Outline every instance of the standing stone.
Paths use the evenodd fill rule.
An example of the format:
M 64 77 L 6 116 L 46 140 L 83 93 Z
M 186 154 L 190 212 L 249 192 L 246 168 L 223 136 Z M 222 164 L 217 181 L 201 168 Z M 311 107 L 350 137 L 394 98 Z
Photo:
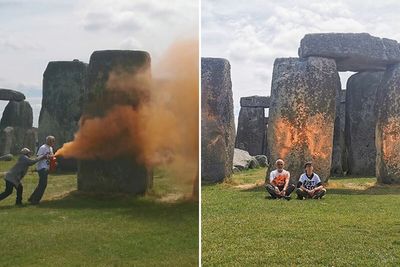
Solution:
M 43 90 L 42 105 L 39 118 L 39 128 L 38 133 L 40 143 L 44 143 L 46 136 L 51 135 L 55 136 L 56 140 L 55 148 L 58 149 L 65 143 L 74 140 L 74 134 L 78 128 L 78 123 L 82 113 L 83 97 L 85 89 L 87 66 L 88 65 L 77 60 L 72 61 L 57 61 L 49 62 L 43 76 Z
M 43 90 L 42 105 L 39 118 L 39 127 L 38 136 L 40 145 L 44 143 L 46 136 L 53 135 L 56 139 L 55 150 L 58 150 L 65 143 L 74 140 L 74 134 L 78 129 L 78 123 L 82 113 L 82 108 L 86 82 L 87 64 L 74 59 L 74 61 L 57 61 L 49 62 L 43 76 Z M 77 170 L 77 162 L 73 159 L 65 159 L 59 156 L 57 169 L 73 171 Z
M 400 62 L 400 47 L 397 41 L 385 38 L 380 38 L 372 36 L 367 33 L 318 33 L 314 34 L 306 34 L 301 41 L 299 51 L 299 56 L 303 58 L 313 56 L 331 58 L 336 59 L 337 71 L 355 71 L 378 70 L 385 70 L 388 65 L 394 64 Z
M 269 97 L 252 96 L 250 97 L 243 97 L 240 99 L 241 107 L 239 114 L 238 123 L 237 134 L 236 136 L 235 147 L 247 151 L 251 155 L 260 155 L 264 153 L 265 149 L 265 108 L 269 108 Z
M 137 93 L 133 87 L 126 90 L 120 91 L 109 90 L 107 87 L 107 82 L 111 72 L 123 73 L 131 77 L 140 69 L 150 69 L 150 56 L 147 52 L 137 51 L 130 51 L 108 50 L 106 51 L 96 51 L 91 56 L 87 76 L 88 85 L 85 97 L 86 105 L 84 111 L 85 118 L 104 116 L 108 110 L 117 105 L 128 105 L 135 109 L 143 100 Z M 152 182 L 152 171 L 147 169 L 143 164 L 138 163 L 135 156 L 121 155 L 109 160 L 104 160 L 98 159 L 78 161 L 78 190 L 90 192 L 121 192 L 133 194 L 144 194 Z
M 279 58 L 275 60 L 272 81 L 270 110 L 269 111 L 268 138 L 269 152 L 268 159 L 274 163 L 279 157 L 286 161 L 286 168 L 291 172 L 291 179 L 296 182 L 304 169 L 304 162 L 313 161 L 315 171 L 321 178 L 323 182 L 328 180 L 331 167 L 332 152 L 335 116 L 335 103 L 336 93 L 340 85 L 340 79 L 336 69 L 335 61 L 331 59 L 314 57 L 310 57 L 306 59 L 292 58 Z
M 383 77 L 383 72 L 362 72 L 353 75 L 347 80 L 346 107 L 346 119 L 345 132 L 346 146 L 348 150 L 348 174 L 354 175 L 375 176 L 376 160 L 375 136 L 376 114 L 374 110 L 377 90 Z
M 340 177 L 344 176 L 343 161 L 342 159 L 343 153 L 342 151 L 343 147 L 344 131 L 344 126 L 343 128 L 340 126 L 344 125 L 344 119 L 345 119 L 342 115 L 341 109 L 343 108 L 342 102 L 343 98 L 343 94 L 345 95 L 346 90 L 338 90 L 336 98 L 336 113 L 334 129 L 333 151 L 332 152 L 331 175 L 332 176 Z
M 377 113 L 376 136 L 376 150 L 377 154 L 376 161 L 376 173 L 378 182 L 386 184 L 400 184 L 400 103 L 400 64 L 393 65 L 385 72 L 378 90 L 375 109 Z
M 13 142 L 13 136 L 14 128 L 12 127 L 7 127 L 2 130 L 0 130 L 0 155 L 3 155 L 10 154 Z
M 214 58 L 202 58 L 201 63 L 201 134 L 202 132 L 201 140 L 202 144 L 201 153 L 201 178 L 203 183 L 213 183 L 222 181 L 225 178 L 231 176 L 232 172 L 234 150 L 235 134 L 232 86 L 230 72 L 230 64 L 226 59 Z
M 14 154 L 18 154 L 23 147 L 28 147 L 30 150 L 35 151 L 35 145 L 32 146 L 32 142 L 27 142 L 26 137 L 27 131 L 31 129 L 33 120 L 33 114 L 32 109 L 28 101 L 24 101 L 18 102 L 14 101 L 10 101 L 5 108 L 0 123 L 0 132 L 7 127 L 13 127 L 12 136 L 12 140 L 10 149 L 9 153 Z M 6 133 L 3 130 L 2 134 Z M 8 138 L 7 136 L 3 138 Z

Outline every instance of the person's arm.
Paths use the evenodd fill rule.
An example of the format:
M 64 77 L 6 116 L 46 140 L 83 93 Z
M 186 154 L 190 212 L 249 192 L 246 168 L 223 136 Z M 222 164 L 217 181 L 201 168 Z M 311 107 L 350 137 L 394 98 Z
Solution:
M 290 181 L 290 174 L 288 171 L 288 174 L 286 178 L 285 183 L 283 190 L 286 194 L 286 191 Z
M 33 165 L 39 161 L 47 157 L 47 155 L 44 155 L 31 159 L 27 157 L 24 157 L 24 159 L 25 163 L 29 166 Z

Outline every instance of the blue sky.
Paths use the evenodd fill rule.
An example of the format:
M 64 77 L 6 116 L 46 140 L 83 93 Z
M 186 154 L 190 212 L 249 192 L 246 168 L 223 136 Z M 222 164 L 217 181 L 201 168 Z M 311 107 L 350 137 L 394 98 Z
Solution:
M 384 37 L 400 41 L 400 22 L 399 18 L 400 6 L 400 1 L 392 0 L 373 1 L 369 0 L 354 0 L 350 1 L 338 0 L 281 0 L 277 1 L 259 0 L 236 1 L 222 0 L 202 0 L 201 17 L 202 36 L 201 52 L 203 57 L 220 57 L 228 59 L 231 64 L 231 70 L 236 120 L 240 109 L 239 101 L 241 97 L 255 95 L 270 95 L 272 69 L 275 58 L 282 57 L 296 57 L 301 38 L 308 33 L 331 32 L 366 32 L 378 37 Z M 340 73 L 343 89 L 348 78 L 352 73 Z
M 191 38 L 198 38 L 198 16 L 199 6 L 197 0 L 171 0 L 167 1 L 151 0 L 87 0 L 83 1 L 75 0 L 0 0 L 0 88 L 14 89 L 23 92 L 32 106 L 34 113 L 34 125 L 37 126 L 41 105 L 42 75 L 49 61 L 69 60 L 78 59 L 87 63 L 91 54 L 94 50 L 115 49 L 122 49 L 145 50 L 151 53 L 153 62 L 157 62 L 163 53 L 175 40 Z M 0 100 L 0 113 L 8 103 Z

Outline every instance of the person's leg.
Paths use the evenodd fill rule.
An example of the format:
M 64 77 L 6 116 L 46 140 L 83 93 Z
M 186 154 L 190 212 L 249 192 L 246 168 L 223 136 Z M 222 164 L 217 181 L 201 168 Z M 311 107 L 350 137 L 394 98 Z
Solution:
M 16 201 L 16 205 L 21 205 L 22 203 L 23 187 L 21 183 L 16 187 L 17 194 Z
M 295 187 L 295 185 L 293 184 L 289 184 L 286 191 L 286 196 L 290 196 L 293 191 L 294 191 Z
M 326 189 L 324 188 L 318 191 L 314 194 L 313 198 L 316 199 L 320 198 L 321 199 L 326 193 Z
M 5 188 L 4 192 L 0 193 L 0 200 L 2 200 L 6 198 L 7 197 L 12 194 L 13 188 L 14 187 L 13 183 L 9 182 L 10 181 L 5 180 Z
M 300 199 L 306 198 L 308 197 L 308 193 L 304 191 L 300 188 L 297 188 L 296 192 L 297 194 L 297 198 Z
M 275 189 L 271 184 L 267 184 L 265 187 L 267 191 L 271 196 L 273 199 L 274 197 L 274 199 L 278 197 L 275 191 Z
M 39 203 L 42 197 L 47 186 L 47 181 L 48 171 L 45 169 L 40 169 L 42 170 L 38 170 L 39 180 L 38 186 L 37 186 L 32 194 L 28 200 L 30 202 L 34 204 L 35 204 Z

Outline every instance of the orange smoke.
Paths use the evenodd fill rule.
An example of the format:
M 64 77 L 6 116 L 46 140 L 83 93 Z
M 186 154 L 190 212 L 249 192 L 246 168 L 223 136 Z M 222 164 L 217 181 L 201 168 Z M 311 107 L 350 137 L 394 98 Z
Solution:
M 137 161 L 149 167 L 162 166 L 174 177 L 177 184 L 183 185 L 185 193 L 192 191 L 192 184 L 195 180 L 198 168 L 198 73 L 198 41 L 187 41 L 174 44 L 168 51 L 159 64 L 152 70 L 153 78 L 146 70 L 135 74 L 117 72 L 111 73 L 107 85 L 107 91 L 121 91 L 129 93 L 133 90 L 139 91 L 141 95 L 149 95 L 149 101 L 143 101 L 139 106 L 135 107 L 121 105 L 110 108 L 104 117 L 88 118 L 82 116 L 79 130 L 76 134 L 73 141 L 64 145 L 56 154 L 65 157 L 71 157 L 79 159 L 89 159 L 96 158 L 109 159 L 122 155 L 133 155 Z

